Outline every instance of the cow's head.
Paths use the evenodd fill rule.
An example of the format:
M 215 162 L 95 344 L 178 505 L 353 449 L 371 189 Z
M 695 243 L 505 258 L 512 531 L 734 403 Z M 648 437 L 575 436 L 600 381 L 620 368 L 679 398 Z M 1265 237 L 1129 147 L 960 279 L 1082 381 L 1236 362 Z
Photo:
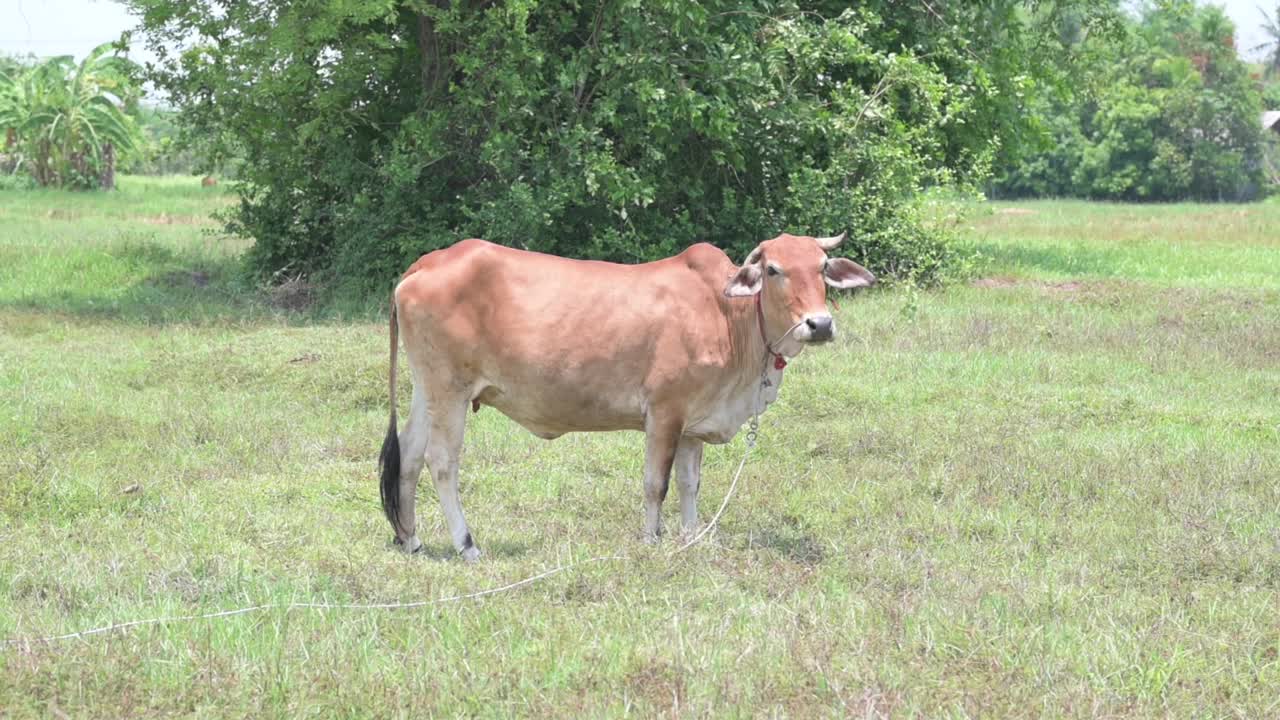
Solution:
M 796 355 L 804 345 L 829 341 L 835 336 L 834 321 L 825 304 L 826 285 L 838 288 L 867 287 L 875 283 L 875 276 L 862 266 L 848 259 L 828 257 L 826 251 L 835 249 L 846 237 L 845 232 L 833 237 L 817 238 L 784 234 L 761 243 L 748 255 L 740 269 L 729 282 L 724 293 L 729 296 L 750 296 L 758 293 L 765 320 L 765 329 L 770 341 L 778 344 L 777 350 L 787 355 Z

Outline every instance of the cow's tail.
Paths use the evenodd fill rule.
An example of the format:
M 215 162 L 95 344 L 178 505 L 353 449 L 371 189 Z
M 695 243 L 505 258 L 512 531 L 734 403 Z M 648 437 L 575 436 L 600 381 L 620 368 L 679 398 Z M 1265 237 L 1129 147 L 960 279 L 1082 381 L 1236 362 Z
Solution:
M 400 479 L 401 457 L 397 429 L 397 386 L 398 325 L 396 303 L 393 291 L 390 307 L 389 335 L 390 339 L 389 395 L 390 407 L 390 417 L 388 430 L 381 450 L 379 462 L 381 475 L 380 489 L 382 505 L 385 515 L 397 532 L 401 529 L 399 518 L 400 502 L 399 483 Z

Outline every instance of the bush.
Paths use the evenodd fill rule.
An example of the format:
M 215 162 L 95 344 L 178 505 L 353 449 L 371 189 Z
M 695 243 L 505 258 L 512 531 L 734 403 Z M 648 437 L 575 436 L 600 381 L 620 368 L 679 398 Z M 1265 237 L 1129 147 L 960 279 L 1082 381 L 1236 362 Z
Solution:
M 785 231 L 818 234 L 852 232 L 853 255 L 881 273 L 933 278 L 952 254 L 946 233 L 926 230 L 914 205 L 922 188 L 971 185 L 983 179 L 1001 144 L 995 140 L 1016 92 L 1038 65 L 1014 59 L 1046 43 L 1020 40 L 1021 6 L 944 5 L 943 10 L 888 2 L 850 11 L 846 3 L 757 2 L 748 9 L 738 3 L 677 0 L 578 3 L 571 0 L 354 4 L 323 0 L 236 4 L 215 13 L 209 2 L 137 1 L 145 33 L 162 59 L 149 75 L 180 106 L 191 129 L 234 146 L 245 185 L 233 229 L 257 239 L 250 256 L 255 272 L 327 275 L 359 293 L 384 290 L 414 257 L 466 237 L 481 237 L 517 247 L 571 256 L 634 262 L 671 254 L 694 242 L 711 241 L 739 259 L 759 241 Z M 205 40 L 174 56 L 165 40 L 193 29 Z M 983 34 L 1003 39 L 984 59 L 968 47 Z
M 35 180 L 29 175 L 25 173 L 14 173 L 12 174 L 0 174 L 0 191 L 17 191 L 34 189 L 37 186 Z

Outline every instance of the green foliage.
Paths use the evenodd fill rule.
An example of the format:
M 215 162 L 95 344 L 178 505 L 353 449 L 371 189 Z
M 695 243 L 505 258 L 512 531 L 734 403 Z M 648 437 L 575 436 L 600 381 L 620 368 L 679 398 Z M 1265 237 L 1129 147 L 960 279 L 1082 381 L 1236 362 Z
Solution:
M 235 3 L 129 0 L 142 19 L 140 31 L 159 58 L 148 76 L 181 108 L 186 127 L 218 153 L 244 157 L 242 201 L 231 228 L 256 239 L 251 262 L 261 275 L 326 272 L 359 290 L 382 289 L 415 256 L 471 235 L 543 252 L 625 261 L 647 260 L 707 240 L 739 257 L 758 241 L 781 231 L 832 233 L 849 228 L 857 240 L 854 253 L 877 270 L 933 277 L 951 255 L 946 235 L 925 230 L 915 200 L 921 188 L 944 185 L 968 187 L 984 178 L 1003 132 L 1017 124 L 1015 88 L 1052 64 L 1046 49 L 1014 73 L 1015 58 L 998 49 L 979 57 L 969 43 L 1004 38 L 1023 50 L 1056 46 L 1027 37 L 1050 12 L 1029 13 L 1021 1 L 934 8 L 883 1 L 854 11 L 844 3 L 765 0 L 754 3 L 619 0 L 587 4 L 566 0 L 471 2 L 297 0 L 281 3 Z M 1110 4 L 1078 0 L 1054 5 L 1085 8 Z M 182 52 L 169 51 L 178 38 L 193 39 Z
M 28 190 L 37 187 L 35 180 L 28 175 L 19 173 L 0 173 L 0 191 L 23 190 Z
M 1151 5 L 1121 33 L 1088 39 L 1082 51 L 1088 71 L 1078 93 L 1064 99 L 1042 102 L 1038 108 L 1053 142 L 1042 152 L 1033 155 L 999 177 L 995 191 L 1002 195 L 1067 196 L 1132 200 L 1247 200 L 1261 193 L 1263 140 L 1258 121 L 1262 108 L 1258 87 L 1237 55 L 1233 39 L 1234 28 L 1219 7 L 1197 5 L 1190 0 L 1167 0 Z
M 166 107 L 139 103 L 131 113 L 142 135 L 142 143 L 121 166 L 121 171 L 130 174 L 159 176 L 172 175 L 215 175 L 225 178 L 236 178 L 241 159 L 213 149 L 206 139 L 192 133 L 179 121 L 179 111 Z
M 116 154 L 128 154 L 138 147 L 141 138 L 135 123 L 124 111 L 136 101 L 140 93 L 133 63 L 121 57 L 107 55 L 113 46 L 108 43 L 95 48 L 78 65 L 70 55 L 53 57 L 28 67 L 11 67 L 9 74 L 0 75 L 0 127 L 7 133 L 6 150 L 18 156 L 17 166 L 24 167 L 40 185 L 84 188 L 110 184 Z

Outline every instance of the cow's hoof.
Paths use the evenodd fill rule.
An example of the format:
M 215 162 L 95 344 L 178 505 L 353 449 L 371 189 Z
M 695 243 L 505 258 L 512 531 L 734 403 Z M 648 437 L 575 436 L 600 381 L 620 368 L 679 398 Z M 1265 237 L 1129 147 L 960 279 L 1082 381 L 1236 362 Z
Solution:
M 415 554 L 422 551 L 424 547 L 423 543 L 415 535 L 407 542 L 398 537 L 393 539 L 393 544 L 399 549 L 406 554 Z
M 698 536 L 704 526 L 700 523 L 698 523 L 693 526 L 682 528 L 677 539 L 680 542 L 687 542 L 692 540 Z
M 470 563 L 475 563 L 481 558 L 481 550 L 476 545 L 471 545 L 461 551 L 460 550 L 460 555 L 465 562 Z

